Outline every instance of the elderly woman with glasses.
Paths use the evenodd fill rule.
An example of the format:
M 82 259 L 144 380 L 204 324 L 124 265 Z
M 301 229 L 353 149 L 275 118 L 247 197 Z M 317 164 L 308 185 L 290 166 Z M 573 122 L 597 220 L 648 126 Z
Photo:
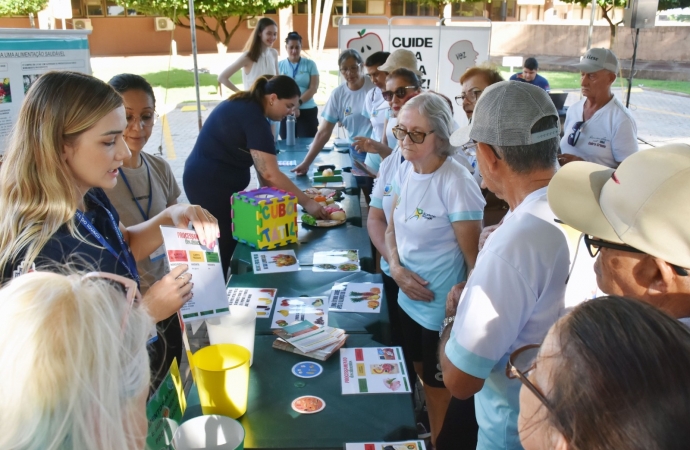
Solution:
M 406 162 L 400 167 L 394 179 L 392 209 L 385 237 L 392 277 L 400 288 L 399 303 L 405 353 L 413 362 L 417 373 L 423 381 L 429 415 L 433 444 L 438 435 L 451 397 L 443 382 L 437 352 L 439 340 L 438 325 L 445 316 L 445 298 L 453 285 L 465 280 L 476 261 L 484 202 L 479 189 L 468 170 L 450 156 L 455 149 L 449 143 L 452 126 L 452 114 L 445 99 L 433 93 L 425 93 L 410 99 L 399 111 L 397 124 L 393 131 Z
M 370 120 L 362 114 L 365 103 L 367 92 L 374 88 L 373 84 L 364 73 L 364 62 L 361 56 L 356 50 L 349 49 L 342 52 L 338 59 L 339 70 L 346 82 L 333 90 L 322 113 L 322 120 L 313 142 L 303 161 L 291 171 L 299 175 L 305 175 L 311 164 L 330 138 L 336 124 L 340 123 L 346 130 L 351 141 L 355 136 L 370 137 L 372 130 L 372 126 Z
M 542 345 L 530 345 L 517 349 L 510 357 L 506 370 L 508 376 L 522 380 L 518 426 L 521 442 L 526 450 L 645 449 L 671 450 L 687 448 L 690 435 L 687 420 L 690 413 L 690 331 L 687 326 L 654 307 L 638 301 L 615 297 L 603 297 L 581 304 L 551 327 Z

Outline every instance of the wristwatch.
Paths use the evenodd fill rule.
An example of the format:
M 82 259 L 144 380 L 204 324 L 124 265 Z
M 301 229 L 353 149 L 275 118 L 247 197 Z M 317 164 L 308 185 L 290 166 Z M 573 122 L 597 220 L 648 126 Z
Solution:
M 453 323 L 455 319 L 455 316 L 449 316 L 451 317 L 447 317 L 443 320 L 442 325 L 439 332 L 439 338 L 441 338 L 443 333 L 447 326 Z

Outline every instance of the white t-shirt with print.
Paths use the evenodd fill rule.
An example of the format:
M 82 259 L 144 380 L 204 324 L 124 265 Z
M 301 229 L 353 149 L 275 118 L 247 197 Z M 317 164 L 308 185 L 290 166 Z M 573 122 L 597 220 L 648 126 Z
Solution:
M 371 195 L 370 207 L 382 209 L 388 224 L 393 204 L 393 192 L 392 187 L 393 181 L 403 161 L 400 150 L 396 148 L 381 164 L 379 169 L 378 176 L 375 180 Z M 390 270 L 389 265 L 382 256 L 380 260 L 381 271 L 390 277 Z
M 367 93 L 364 107 L 362 114 L 371 121 L 372 127 L 371 139 L 373 139 L 380 142 L 384 131 L 384 125 L 390 105 L 382 98 L 381 90 L 377 87 L 375 87 L 368 92 Z
M 399 305 L 412 319 L 425 328 L 438 331 L 445 314 L 446 297 L 452 286 L 466 279 L 466 265 L 452 226 L 453 222 L 468 220 L 482 220 L 485 200 L 468 170 L 451 158 L 447 158 L 440 168 L 429 174 L 420 174 L 415 172 L 410 162 L 404 162 L 400 167 L 392 185 L 398 199 L 394 212 L 395 232 L 399 258 L 402 265 L 430 283 L 426 287 L 434 293 L 434 300 L 430 302 L 411 300 L 402 290 L 399 295 Z
M 568 138 L 577 122 L 583 121 L 583 110 L 586 97 L 573 105 L 568 109 L 564 125 L 564 135 L 561 140 L 560 147 L 562 153 L 576 155 L 587 161 L 604 165 L 611 168 L 615 168 L 628 156 L 638 151 L 636 122 L 629 110 L 614 96 L 611 100 L 580 127 L 580 135 L 574 147 L 568 143 Z
M 479 425 L 477 450 L 521 449 L 517 427 L 521 381 L 505 377 L 505 369 L 509 355 L 515 350 L 527 344 L 541 343 L 550 328 L 565 311 L 565 290 L 571 258 L 566 230 L 554 221 L 555 217 L 548 204 L 545 187 L 529 194 L 517 208 L 506 215 L 501 226 L 490 235 L 478 257 L 474 270 L 461 296 L 451 334 L 445 348 L 445 354 L 455 367 L 468 374 L 485 380 L 484 386 L 475 396 L 476 417 Z
M 388 121 L 386 127 L 384 131 L 387 138 L 387 144 L 391 150 L 395 150 L 398 146 L 398 140 L 394 137 L 392 133 L 392 129 L 397 123 L 397 118 L 390 116 L 390 107 L 386 113 Z M 382 157 L 378 154 L 372 153 L 368 153 L 364 163 L 373 168 L 378 168 L 379 171 L 382 163 Z M 382 141 L 382 137 L 380 140 Z
M 367 77 L 362 87 L 358 90 L 354 91 L 349 89 L 346 83 L 341 84 L 333 90 L 327 102 L 321 115 L 327 121 L 334 124 L 340 122 L 346 130 L 350 141 L 356 136 L 370 137 L 372 130 L 371 121 L 362 115 L 367 93 L 374 87 L 373 83 Z

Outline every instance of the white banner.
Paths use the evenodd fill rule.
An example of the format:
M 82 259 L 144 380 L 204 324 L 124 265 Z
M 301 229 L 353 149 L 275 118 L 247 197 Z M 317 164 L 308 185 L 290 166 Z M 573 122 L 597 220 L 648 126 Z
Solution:
M 30 86 L 41 74 L 53 70 L 68 70 L 91 74 L 90 57 L 87 36 L 91 30 L 48 30 L 26 29 L 0 29 L 0 154 L 4 153 L 12 126 L 16 122 L 23 99 Z
M 367 57 L 376 52 L 381 51 L 389 51 L 389 28 L 388 24 L 359 24 L 339 25 L 339 48 L 341 52 L 347 49 L 353 49 L 360 53 L 365 62 Z
M 418 68 L 422 73 L 422 88 L 427 89 L 436 90 L 437 82 L 438 60 L 438 50 L 440 42 L 439 26 L 416 26 L 400 25 L 398 26 L 391 26 L 391 52 L 400 49 L 404 49 L 412 51 L 416 55 Z

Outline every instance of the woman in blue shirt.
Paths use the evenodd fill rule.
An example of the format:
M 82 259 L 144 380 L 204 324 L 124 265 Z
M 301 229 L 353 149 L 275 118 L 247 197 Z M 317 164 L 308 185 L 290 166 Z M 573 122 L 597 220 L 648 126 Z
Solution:
M 298 101 L 300 105 L 295 111 L 296 124 L 295 125 L 295 137 L 315 137 L 318 127 L 318 108 L 313 97 L 319 88 L 319 74 L 315 62 L 307 58 L 301 57 L 302 43 L 302 37 L 295 31 L 289 33 L 285 41 L 288 58 L 278 62 L 279 74 L 288 76 L 294 79 L 300 88 L 301 95 Z M 281 139 L 286 139 L 286 132 L 285 119 L 282 120 L 280 130 Z

